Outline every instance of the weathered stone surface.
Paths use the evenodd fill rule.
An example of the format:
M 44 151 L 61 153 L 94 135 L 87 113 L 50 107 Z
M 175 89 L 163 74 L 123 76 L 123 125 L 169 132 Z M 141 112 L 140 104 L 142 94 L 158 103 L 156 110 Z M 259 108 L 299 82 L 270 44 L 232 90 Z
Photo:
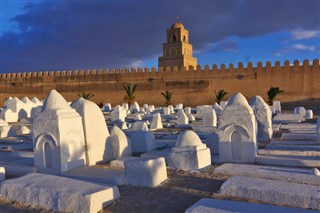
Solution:
M 320 210 L 320 186 L 309 185 L 272 180 L 262 179 L 258 178 L 246 177 L 235 176 L 230 178 L 221 186 L 220 190 L 220 194 L 234 196 L 242 198 L 259 200 L 257 201 L 268 203 L 275 205 L 283 205 L 293 207 Z
M 77 180 L 56 176 L 35 173 L 31 173 L 22 177 L 14 179 L 9 179 L 1 182 L 0 189 L 1 196 L 15 201 L 23 202 L 40 207 L 55 210 L 53 211 L 74 212 L 88 212 L 92 213 L 97 212 L 107 205 L 109 203 L 120 196 L 117 186 L 113 185 L 108 186 L 104 186 Z
M 161 157 L 159 158 L 155 158 L 151 159 L 147 158 L 141 158 L 133 160 L 125 161 L 124 164 L 126 176 L 126 179 L 128 184 L 136 186 L 155 187 L 159 185 L 164 181 L 167 179 L 167 172 L 166 168 L 165 159 Z

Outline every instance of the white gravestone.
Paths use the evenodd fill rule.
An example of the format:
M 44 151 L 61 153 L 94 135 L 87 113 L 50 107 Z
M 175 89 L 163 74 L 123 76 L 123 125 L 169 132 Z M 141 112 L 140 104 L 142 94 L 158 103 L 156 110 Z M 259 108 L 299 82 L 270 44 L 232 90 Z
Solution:
M 122 107 L 118 105 L 111 111 L 110 116 L 111 114 L 111 121 L 113 122 L 117 122 L 121 121 L 124 122 L 125 120 L 125 116 L 126 118 L 127 114 L 126 110 Z
M 251 106 L 255 115 L 258 127 L 257 132 L 258 130 L 258 139 L 257 137 L 258 142 L 267 142 L 271 141 L 273 132 L 272 127 L 272 113 L 269 107 L 260 96 L 254 96 L 250 102 L 250 106 Z
M 215 110 L 212 108 L 207 108 L 204 113 L 203 118 L 203 125 L 205 126 L 216 127 L 217 125 L 217 118 Z
M 306 109 L 304 107 L 300 106 L 299 107 L 295 107 L 294 109 L 294 113 L 297 114 L 299 114 L 303 117 L 305 117 L 306 113 Z
M 74 109 L 70 107 L 66 100 L 56 91 L 56 90 L 52 90 L 46 99 L 42 108 L 42 112 L 34 119 L 32 127 L 34 148 L 34 163 L 39 173 L 47 173 L 59 175 L 62 173 L 79 166 L 83 166 L 86 164 L 85 151 L 85 144 L 82 120 L 81 116 Z
M 130 137 L 132 152 L 146 152 L 154 150 L 156 147 L 155 141 L 155 137 L 151 132 L 147 131 L 133 131 L 132 133 L 131 131 Z
M 257 135 L 256 126 L 257 126 L 255 117 L 252 109 L 245 98 L 241 93 L 235 93 L 229 100 L 227 105 L 221 115 L 219 122 L 219 158 L 220 162 L 233 162 L 250 163 L 254 163 L 257 152 L 257 147 L 256 140 Z
M 177 124 L 184 125 L 189 123 L 189 120 L 187 116 L 183 110 L 180 110 L 180 112 L 177 119 Z
M 105 145 L 104 152 L 104 161 L 107 162 L 120 158 L 126 157 L 131 155 L 131 145 L 128 140 L 126 136 L 122 130 L 116 126 L 112 129 L 110 137 L 108 137 L 107 142 Z
M 162 120 L 161 122 L 161 117 L 160 113 L 155 113 L 153 116 L 153 118 L 150 125 L 150 130 L 162 129 L 163 127 Z
M 167 172 L 166 168 L 165 159 L 162 157 L 158 158 L 154 158 L 152 159 L 146 158 L 141 158 L 124 162 L 125 171 L 127 183 L 130 185 L 136 186 L 151 187 L 156 187 L 161 184 L 161 183 L 167 179 Z
M 168 166 L 173 168 L 177 168 L 187 170 L 195 170 L 204 168 L 211 165 L 211 158 L 210 149 L 206 147 L 206 145 L 202 143 L 198 135 L 194 131 L 188 130 L 180 133 L 176 141 L 175 147 L 172 148 L 168 156 Z
M 71 107 L 75 109 L 79 113 L 82 118 L 82 122 L 83 124 L 86 147 L 87 159 L 87 165 L 95 165 L 99 162 L 103 162 L 104 149 L 107 139 L 109 136 L 109 132 L 102 112 L 98 105 L 91 101 L 87 100 L 83 98 L 79 98 L 71 104 Z
M 306 112 L 305 119 L 312 119 L 313 117 L 313 111 L 311 110 L 307 110 Z

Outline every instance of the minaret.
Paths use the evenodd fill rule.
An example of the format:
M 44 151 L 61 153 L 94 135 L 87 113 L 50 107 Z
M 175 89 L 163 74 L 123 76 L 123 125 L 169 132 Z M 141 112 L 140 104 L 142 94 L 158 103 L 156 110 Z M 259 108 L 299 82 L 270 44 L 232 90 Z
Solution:
M 188 69 L 190 65 L 196 68 L 197 64 L 197 59 L 193 57 L 192 50 L 192 46 L 189 42 L 188 34 L 188 30 L 185 29 L 182 23 L 178 21 L 172 25 L 170 29 L 167 30 L 167 43 L 163 43 L 163 56 L 158 58 L 158 66 L 163 67 L 164 71 L 168 65 L 172 70 L 174 66 L 178 66 L 179 71 L 183 65 Z

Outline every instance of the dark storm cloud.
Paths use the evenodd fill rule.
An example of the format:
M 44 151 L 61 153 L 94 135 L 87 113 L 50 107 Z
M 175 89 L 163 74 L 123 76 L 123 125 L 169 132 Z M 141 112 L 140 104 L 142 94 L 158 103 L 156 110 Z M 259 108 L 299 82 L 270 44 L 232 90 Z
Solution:
M 219 52 L 224 51 L 228 52 L 237 53 L 239 48 L 239 46 L 235 41 L 228 39 L 217 43 L 212 49 L 211 51 L 214 52 Z
M 46 70 L 103 68 L 122 67 L 127 66 L 137 61 L 153 58 L 162 54 L 162 45 L 166 38 L 166 31 L 175 20 L 175 16 L 179 16 L 181 21 L 190 32 L 190 39 L 196 51 L 206 50 L 208 44 L 218 43 L 231 36 L 249 37 L 282 30 L 293 30 L 297 28 L 307 30 L 320 30 L 320 17 L 319 12 L 320 2 L 314 1 L 224 1 L 190 1 L 186 2 L 176 1 L 172 2 L 166 1 L 121 1 L 117 2 L 113 1 L 64 1 L 46 1 L 35 4 L 27 4 L 24 13 L 13 18 L 18 24 L 20 32 L 5 32 L 1 38 L 2 46 L 1 51 L 2 57 L 1 72 L 13 72 Z

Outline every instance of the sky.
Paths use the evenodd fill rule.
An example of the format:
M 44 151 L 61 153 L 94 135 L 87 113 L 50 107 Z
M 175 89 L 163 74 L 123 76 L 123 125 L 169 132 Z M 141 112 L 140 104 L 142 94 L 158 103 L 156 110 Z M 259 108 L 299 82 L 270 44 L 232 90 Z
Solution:
M 282 65 L 286 59 L 292 63 L 296 59 L 301 62 L 305 59 L 312 60 L 320 57 L 320 0 L 268 0 L 251 0 L 200 1 L 132 0 L 120 1 L 94 0 L 0 0 L 0 51 L 0 73 L 61 70 L 122 68 L 139 67 L 158 67 L 158 57 L 162 55 L 162 44 L 166 42 L 166 31 L 175 22 L 177 17 L 189 32 L 189 42 L 193 45 L 194 55 L 198 60 L 198 64 L 208 66 L 234 63 L 236 68 L 239 62 L 246 64 L 252 61 L 255 66 L 259 60 L 264 64 L 268 61 L 274 62 L 278 59 Z

